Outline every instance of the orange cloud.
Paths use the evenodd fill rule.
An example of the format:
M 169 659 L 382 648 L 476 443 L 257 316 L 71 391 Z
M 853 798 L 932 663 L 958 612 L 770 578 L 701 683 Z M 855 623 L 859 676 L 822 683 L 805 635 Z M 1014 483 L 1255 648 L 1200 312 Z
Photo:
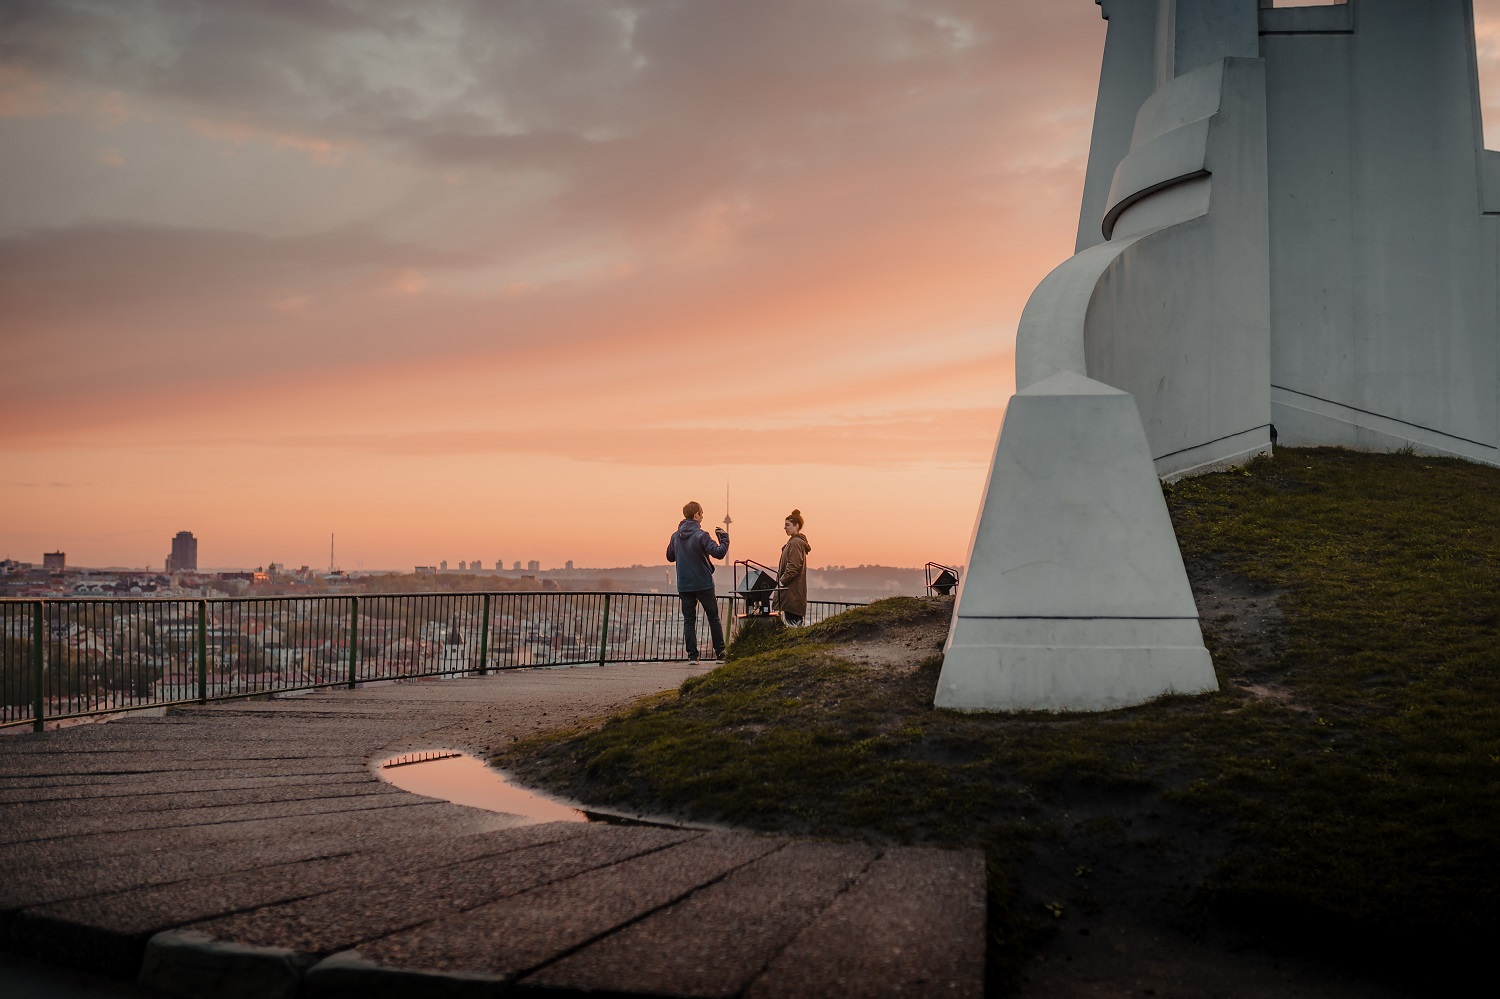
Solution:
M 209 140 L 238 147 L 254 143 L 265 143 L 277 149 L 287 149 L 303 154 L 316 164 L 332 166 L 342 163 L 352 147 L 351 143 L 290 132 L 281 132 L 244 121 L 195 118 L 188 122 L 189 128 L 198 135 Z
M 272 309 L 278 312 L 290 314 L 299 314 L 305 312 L 311 304 L 311 298 L 307 294 L 294 294 L 277 295 L 270 299 L 269 305 Z
M 22 67 L 9 65 L 0 65 L 0 118 L 36 118 L 61 113 L 65 106 L 56 91 L 38 76 Z
M 290 149 L 305 154 L 315 163 L 322 165 L 337 165 L 342 162 L 350 149 L 349 144 L 325 139 L 293 134 L 279 134 L 274 137 L 274 145 L 278 148 Z
M 118 90 L 73 87 L 61 88 L 25 67 L 0 64 L 0 119 L 30 119 L 69 115 L 79 115 L 91 118 L 104 127 L 115 127 L 140 116 L 126 96 Z
M 386 291 L 391 294 L 406 296 L 418 295 L 428 288 L 430 282 L 418 269 L 408 268 L 400 271 L 386 286 Z

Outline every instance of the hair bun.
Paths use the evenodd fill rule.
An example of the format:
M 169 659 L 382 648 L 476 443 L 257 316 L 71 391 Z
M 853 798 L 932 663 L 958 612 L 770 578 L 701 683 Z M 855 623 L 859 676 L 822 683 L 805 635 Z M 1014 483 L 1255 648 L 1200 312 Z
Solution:
M 802 516 L 799 509 L 793 509 L 791 517 L 798 517 Z

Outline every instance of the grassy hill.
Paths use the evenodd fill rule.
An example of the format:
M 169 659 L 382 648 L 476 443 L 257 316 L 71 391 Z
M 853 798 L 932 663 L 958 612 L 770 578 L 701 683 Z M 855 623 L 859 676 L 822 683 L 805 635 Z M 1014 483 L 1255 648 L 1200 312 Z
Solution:
M 522 777 L 582 800 L 809 835 L 982 848 L 990 859 L 992 986 L 1001 993 L 1062 960 L 1109 966 L 1090 938 L 1147 926 L 1172 948 L 1306 963 L 1312 981 L 1333 981 L 1347 969 L 1437 995 L 1478 972 L 1500 918 L 1500 469 L 1416 455 L 1285 448 L 1243 470 L 1200 477 L 1166 489 L 1222 690 L 1103 714 L 956 715 L 930 706 L 951 602 L 897 597 L 796 632 L 757 632 L 736 642 L 727 665 L 586 731 L 560 733 L 516 748 L 496 761 Z

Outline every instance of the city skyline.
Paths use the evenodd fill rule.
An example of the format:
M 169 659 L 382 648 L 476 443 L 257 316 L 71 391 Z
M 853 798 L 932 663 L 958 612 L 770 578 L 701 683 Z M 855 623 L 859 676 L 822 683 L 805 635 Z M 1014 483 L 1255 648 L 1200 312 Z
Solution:
M 0 158 L 10 195 L 0 203 L 0 313 L 11 379 L 0 405 L 0 553 L 29 561 L 58 548 L 79 565 L 158 565 L 164 539 L 189 522 L 216 566 L 325 564 L 332 529 L 343 566 L 403 569 L 490 552 L 514 561 L 654 564 L 687 499 L 706 505 L 705 524 L 721 522 L 727 479 L 735 557 L 775 563 L 785 513 L 802 509 L 815 561 L 901 565 L 962 561 L 1012 376 L 1014 326 L 1030 289 L 1072 251 L 1105 23 L 1089 0 L 1028 4 L 768 0 L 754 5 L 627 4 L 483 6 L 438 2 L 400 13 L 370 7 L 321 18 L 317 6 L 260 2 L 203 7 L 120 2 L 13 6 L 0 13 Z M 1488 134 L 1500 136 L 1500 0 L 1475 0 Z

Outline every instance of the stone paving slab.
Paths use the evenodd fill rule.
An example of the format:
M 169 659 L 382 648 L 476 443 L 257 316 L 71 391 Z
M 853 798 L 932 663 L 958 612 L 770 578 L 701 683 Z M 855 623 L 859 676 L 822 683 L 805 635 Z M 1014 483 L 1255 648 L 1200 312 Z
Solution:
M 139 967 L 148 941 L 156 933 L 181 924 L 185 919 L 217 917 L 240 907 L 280 903 L 329 886 L 346 884 L 358 862 L 350 855 L 311 859 L 131 890 L 102 898 L 93 896 L 26 908 L 11 919 L 8 933 L 14 948 L 31 955 L 117 977 L 133 977 Z
M 237 761 L 230 766 L 222 759 L 151 760 L 151 765 L 126 768 L 116 764 L 102 762 L 97 765 L 81 764 L 67 771 L 40 772 L 0 775 L 0 786 L 20 786 L 39 787 L 48 786 L 43 782 L 77 783 L 89 780 L 107 783 L 122 779 L 147 778 L 155 775 L 184 774 L 199 776 L 218 774 L 285 776 L 305 774 L 356 773 L 364 771 L 365 767 L 332 758 L 310 759 L 300 757 Z
M 230 873 L 361 852 L 359 844 L 351 839 L 346 828 L 330 832 L 272 837 L 226 850 L 220 845 L 176 845 L 164 850 L 157 840 L 135 853 L 120 854 L 85 863 L 38 858 L 38 864 L 10 872 L 0 884 L 0 916 L 33 906 Z M 449 806 L 454 811 L 442 822 L 415 822 L 386 823 L 362 830 L 365 838 L 379 844 L 378 850 L 396 855 L 463 853 L 468 839 L 515 825 L 513 818 Z
M 784 845 L 784 841 L 716 833 L 703 835 L 670 848 L 546 884 L 516 899 L 505 899 L 430 922 L 411 930 L 387 936 L 358 948 L 358 955 L 372 967 L 367 977 L 378 978 L 384 969 L 484 975 L 509 981 L 519 977 L 630 922 L 667 905 Z M 309 987 L 318 984 L 316 966 L 308 974 Z M 339 977 L 346 982 L 350 977 L 345 968 Z
M 331 725 L 312 727 L 307 724 L 308 715 L 302 713 L 269 719 L 247 718 L 231 714 L 197 714 L 191 724 L 164 724 L 168 719 L 153 720 L 158 724 L 125 727 L 119 722 L 83 725 L 53 733 L 47 733 L 47 741 L 32 742 L 13 737 L 4 746 L 4 756 L 15 758 L 55 756 L 58 749 L 66 749 L 69 754 L 82 755 L 124 752 L 167 753 L 195 750 L 200 744 L 205 724 L 226 730 L 239 729 L 238 741 L 243 745 L 286 754 L 296 747 L 285 740 L 293 734 L 310 746 L 337 748 L 338 741 L 328 733 L 341 722 L 358 722 L 346 712 L 336 712 L 322 719 Z
M 333 836 L 357 846 L 362 836 L 378 836 L 402 827 L 418 831 L 446 822 L 468 823 L 471 829 L 478 822 L 492 828 L 513 824 L 496 813 L 480 813 L 480 820 L 466 814 L 476 810 L 411 796 L 405 799 L 380 797 L 380 805 L 321 814 L 245 820 L 238 822 L 179 825 L 171 831 L 171 847 L 215 847 L 255 853 L 266 844 L 301 836 Z M 40 862 L 52 865 L 87 863 L 101 858 L 158 852 L 168 848 L 162 830 L 86 834 L 70 838 L 0 846 L 0 871 L 9 871 Z
M 77 728 L 45 733 L 47 739 L 35 741 L 29 736 L 10 736 L 0 743 L 0 763 L 56 758 L 59 750 L 66 750 L 69 760 L 126 751 L 161 756 L 202 753 L 209 748 L 202 743 L 204 729 L 236 733 L 236 741 L 247 747 L 264 750 L 273 755 L 295 755 L 298 743 L 305 740 L 308 745 L 339 749 L 336 734 L 341 724 L 346 728 L 358 728 L 360 717 L 342 713 L 317 720 L 302 713 L 268 720 L 196 709 L 191 723 L 163 724 L 159 727 L 139 725 L 125 728 L 118 722 L 82 725 Z
M 17 914 L 10 931 L 12 939 L 30 953 L 55 955 L 59 941 L 75 942 L 82 933 L 90 940 L 90 970 L 132 976 L 139 967 L 148 939 L 156 933 L 194 921 L 207 921 L 245 911 L 280 911 L 287 903 L 358 887 L 355 898 L 390 891 L 380 886 L 399 882 L 411 864 L 408 855 L 384 851 L 343 854 L 192 877 L 176 881 L 30 907 Z M 443 843 L 439 862 L 457 866 L 468 860 L 506 854 L 579 835 L 581 825 L 557 823 L 544 826 L 530 826 Z M 331 918 L 346 916 L 334 909 Z
M 251 767 L 299 763 L 305 766 L 331 763 L 350 765 L 348 742 L 331 741 L 321 746 L 311 745 L 301 749 L 289 744 L 298 737 L 289 731 L 283 744 L 265 743 L 258 745 L 243 742 L 232 728 L 221 726 L 205 726 L 204 739 L 172 748 L 163 747 L 124 754 L 93 752 L 76 753 L 69 751 L 65 755 L 32 753 L 0 755 L 0 777 L 22 777 L 58 775 L 83 775 L 183 770 L 204 767 L 224 769 L 227 763 Z M 223 746 L 215 746 L 221 739 L 233 743 L 235 756 L 228 761 Z
M 0 800 L 0 829 L 25 819 L 28 815 L 76 818 L 80 814 L 122 815 L 137 810 L 179 810 L 339 796 L 358 793 L 371 793 L 374 783 L 389 788 L 372 775 L 347 775 L 314 783 L 295 781 L 245 786 L 243 781 L 231 782 L 232 786 L 216 786 L 212 783 L 189 789 L 147 787 L 134 789 L 108 788 L 91 793 L 85 788 L 63 796 L 36 798 L 22 802 Z
M 169 766 L 191 759 L 202 758 L 222 765 L 223 758 L 200 740 L 184 739 L 175 745 L 171 743 L 145 744 L 134 742 L 115 744 L 98 744 L 66 749 L 69 772 L 79 773 L 86 772 L 80 764 L 111 763 L 139 756 Z M 290 743 L 301 738 L 296 731 L 289 731 L 274 739 L 248 739 L 228 726 L 214 726 L 217 730 L 232 733 L 239 756 L 237 761 L 298 759 L 303 760 L 334 759 L 347 763 L 349 745 L 342 740 L 321 738 L 306 740 L 306 745 L 298 747 Z M 30 747 L 27 752 L 5 753 L 5 773 L 13 765 L 23 774 L 30 772 L 28 768 L 55 766 L 58 760 L 58 752 L 41 753 Z
M 298 795 L 248 803 L 207 807 L 172 808 L 166 807 L 144 811 L 123 810 L 117 813 L 67 816 L 65 812 L 55 810 L 15 817 L 0 833 L 0 845 L 6 845 L 76 837 L 95 833 L 108 834 L 287 817 L 363 810 L 385 804 L 396 805 L 409 804 L 411 799 L 397 788 L 377 786 L 337 795 Z
M 260 767 L 252 771 L 221 762 L 217 768 L 202 767 L 182 770 L 162 769 L 140 769 L 128 772 L 112 771 L 101 773 L 56 773 L 0 776 L 0 793 L 8 793 L 7 800 L 35 800 L 22 794 L 9 795 L 13 791 L 21 792 L 68 788 L 96 788 L 105 791 L 181 783 L 192 780 L 215 781 L 239 780 L 246 781 L 341 776 L 346 778 L 368 771 L 342 761 L 310 765 Z
M 88 804 L 97 802 L 100 807 L 109 807 L 107 799 L 144 799 L 157 795 L 283 788 L 293 790 L 351 783 L 366 783 L 371 776 L 368 772 L 359 774 L 342 771 L 336 773 L 288 776 L 282 775 L 185 777 L 169 774 L 132 782 L 113 781 L 106 785 L 83 783 L 33 788 L 0 788 L 0 807 L 24 806 L 69 802 Z
M 738 996 L 796 935 L 856 879 L 876 858 L 879 852 L 870 847 L 796 843 L 749 863 L 721 880 L 524 979 L 527 987 L 555 991 L 598 989 L 604 983 L 624 993 L 720 997 Z
M 985 957 L 984 927 L 986 912 L 984 856 L 976 851 L 945 851 L 911 848 L 889 852 L 873 863 L 852 888 L 823 910 L 770 964 L 746 992 L 747 999 L 799 999 L 810 996 L 844 999 L 881 995 L 927 999 L 972 995 L 975 983 L 983 981 Z
M 556 841 L 518 844 L 517 848 L 450 865 L 429 867 L 368 887 L 349 889 L 184 927 L 212 939 L 324 955 L 504 899 L 538 887 L 646 855 L 694 837 L 690 833 L 663 829 L 590 827 L 569 823 L 553 823 L 529 828 L 545 830 Z
M 68 754 L 68 768 L 56 767 L 57 760 L 35 755 L 0 774 L 0 782 L 7 786 L 13 781 L 33 781 L 84 777 L 99 781 L 143 775 L 205 771 L 238 771 L 246 773 L 274 773 L 280 770 L 290 773 L 317 772 L 323 769 L 355 769 L 348 757 L 349 746 L 330 750 L 326 755 L 311 752 L 277 755 L 260 755 L 244 753 L 232 762 L 204 747 L 199 747 L 199 755 L 157 753 L 149 756 L 143 753 L 111 755 L 99 754 Z
M 806 843 L 723 832 L 563 823 L 546 825 L 409 795 L 379 780 L 373 764 L 396 752 L 447 747 L 476 753 L 553 725 L 588 718 L 704 670 L 684 664 L 651 664 L 633 669 L 532 670 L 464 681 L 382 685 L 269 701 L 232 702 L 0 740 L 0 943 L 59 963 L 141 976 L 175 995 L 271 996 L 463 994 L 977 996 L 982 986 L 983 867 L 978 855 Z

